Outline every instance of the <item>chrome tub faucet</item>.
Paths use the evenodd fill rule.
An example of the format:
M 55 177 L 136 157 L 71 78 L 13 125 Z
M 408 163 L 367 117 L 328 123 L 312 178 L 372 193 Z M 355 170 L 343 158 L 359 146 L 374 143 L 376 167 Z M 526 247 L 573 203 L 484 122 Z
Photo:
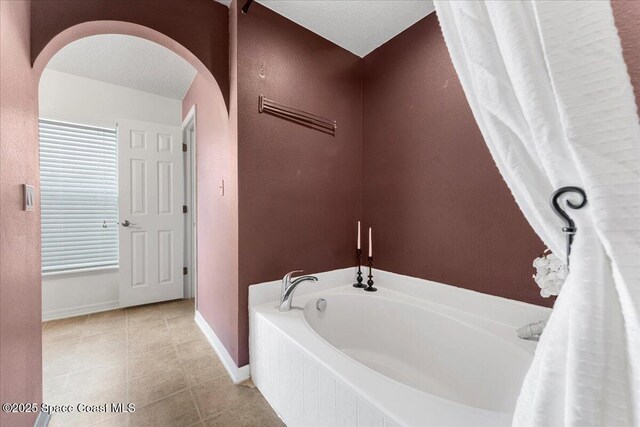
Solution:
M 317 282 L 318 278 L 314 276 L 302 276 L 294 278 L 290 277 L 294 274 L 303 272 L 303 270 L 295 270 L 288 273 L 284 276 L 282 280 L 281 295 L 280 302 L 279 311 L 285 312 L 290 310 L 294 292 L 298 285 L 306 281 L 310 281 Z

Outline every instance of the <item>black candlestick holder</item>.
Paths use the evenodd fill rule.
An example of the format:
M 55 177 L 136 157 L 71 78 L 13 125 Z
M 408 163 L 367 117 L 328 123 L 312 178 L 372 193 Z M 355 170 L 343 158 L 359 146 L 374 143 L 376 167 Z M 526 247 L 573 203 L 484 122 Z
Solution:
M 353 287 L 358 288 L 364 288 L 367 286 L 362 283 L 363 281 L 362 273 L 361 268 L 361 259 L 362 251 L 361 249 L 357 249 L 356 253 L 357 257 L 357 264 L 358 266 L 356 283 L 353 284 Z
M 367 287 L 364 288 L 365 291 L 371 292 L 378 291 L 376 290 L 378 289 L 373 286 L 374 284 L 372 272 L 372 263 L 373 259 L 372 256 L 369 256 L 368 259 L 369 274 L 368 275 Z

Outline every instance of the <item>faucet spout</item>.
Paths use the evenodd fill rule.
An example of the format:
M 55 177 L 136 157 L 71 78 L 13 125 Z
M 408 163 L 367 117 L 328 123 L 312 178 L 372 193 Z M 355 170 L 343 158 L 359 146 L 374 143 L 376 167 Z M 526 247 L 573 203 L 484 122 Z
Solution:
M 306 281 L 313 281 L 317 282 L 318 280 L 318 278 L 314 276 L 301 276 L 299 277 L 298 277 L 291 282 L 291 287 L 295 287 L 296 286 L 300 283 Z
M 286 274 L 282 280 L 281 296 L 279 310 L 282 312 L 290 310 L 294 292 L 298 285 L 304 282 L 309 281 L 317 282 L 318 278 L 314 276 L 301 276 L 296 278 L 292 280 L 292 275 L 296 273 L 302 272 L 302 270 L 296 270 Z

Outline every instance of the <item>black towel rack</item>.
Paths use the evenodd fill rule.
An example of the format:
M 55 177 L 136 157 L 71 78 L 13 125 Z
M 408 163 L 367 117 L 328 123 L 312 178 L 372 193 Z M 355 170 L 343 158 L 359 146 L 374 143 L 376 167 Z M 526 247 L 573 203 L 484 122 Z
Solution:
M 259 113 L 267 113 L 329 134 L 334 136 L 337 128 L 337 122 L 334 120 L 327 119 L 311 113 L 307 112 L 281 104 L 266 98 L 264 95 L 259 95 Z
M 249 9 L 253 1 L 254 0 L 247 0 L 244 5 L 243 5 L 241 9 L 242 13 L 247 14 L 249 11 Z

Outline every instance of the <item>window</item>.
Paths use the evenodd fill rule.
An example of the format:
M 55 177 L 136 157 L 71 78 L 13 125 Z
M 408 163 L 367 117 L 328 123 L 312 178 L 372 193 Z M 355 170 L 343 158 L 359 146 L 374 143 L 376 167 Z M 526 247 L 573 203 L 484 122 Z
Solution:
M 41 208 L 42 228 L 42 269 L 43 273 L 118 265 L 118 225 L 117 138 L 115 129 L 106 129 L 40 119 L 39 123 L 40 141 Z

